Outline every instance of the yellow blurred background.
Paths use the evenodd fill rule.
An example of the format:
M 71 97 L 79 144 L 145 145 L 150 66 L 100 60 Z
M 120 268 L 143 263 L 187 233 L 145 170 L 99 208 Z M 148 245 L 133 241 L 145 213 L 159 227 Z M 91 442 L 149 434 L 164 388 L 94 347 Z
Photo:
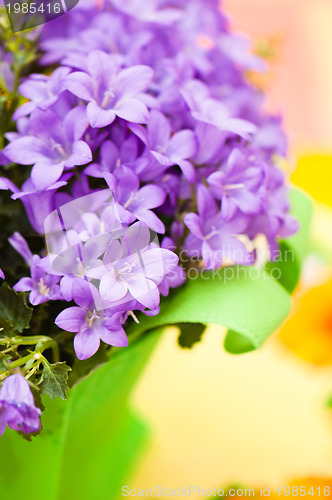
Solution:
M 309 192 L 316 202 L 312 232 L 312 251 L 305 264 L 302 280 L 293 298 L 293 308 L 288 321 L 259 351 L 236 357 L 225 353 L 222 346 L 225 333 L 220 327 L 210 326 L 204 334 L 203 341 L 191 350 L 180 349 L 176 343 L 177 331 L 171 328 L 166 331 L 132 397 L 132 405 L 148 422 L 152 431 L 149 443 L 133 474 L 125 484 L 135 489 L 159 486 L 167 488 L 195 485 L 201 488 L 228 487 L 233 484 L 243 484 L 257 489 L 263 486 L 277 487 L 292 484 L 331 484 L 332 472 L 332 414 L 326 403 L 332 392 L 332 66 L 332 0 L 225 0 L 223 3 L 235 29 L 252 37 L 254 47 L 262 52 L 267 46 L 270 50 L 270 70 L 262 81 L 268 91 L 267 108 L 283 114 L 286 131 L 290 139 L 290 177 L 292 182 Z

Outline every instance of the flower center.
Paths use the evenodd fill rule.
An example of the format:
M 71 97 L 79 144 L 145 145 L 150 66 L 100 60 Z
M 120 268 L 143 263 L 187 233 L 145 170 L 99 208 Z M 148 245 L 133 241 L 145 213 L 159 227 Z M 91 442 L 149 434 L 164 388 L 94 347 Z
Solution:
M 104 96 L 101 104 L 101 108 L 105 109 L 106 108 L 111 104 L 115 97 L 115 95 L 114 91 L 110 90 L 108 90 L 104 92 Z
M 239 184 L 228 184 L 224 185 L 224 190 L 228 190 L 228 191 L 230 190 L 241 189 L 245 187 L 246 186 L 242 183 L 237 183 Z
M 51 148 L 54 152 L 58 153 L 58 160 L 61 161 L 67 158 L 67 154 L 62 145 L 58 143 L 56 143 L 53 139 Z
M 38 284 L 38 290 L 40 295 L 43 295 L 48 296 L 50 292 L 50 289 L 45 285 L 44 280 L 45 279 L 41 278 Z
M 90 311 L 87 313 L 86 320 L 88 327 L 90 328 L 92 327 L 94 322 L 100 318 L 97 314 L 95 310 L 91 311 Z

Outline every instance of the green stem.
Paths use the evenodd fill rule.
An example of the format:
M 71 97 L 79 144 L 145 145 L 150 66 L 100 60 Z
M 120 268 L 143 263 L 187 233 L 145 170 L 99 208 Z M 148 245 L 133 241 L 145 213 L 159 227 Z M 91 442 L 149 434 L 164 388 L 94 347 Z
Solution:
M 10 369 L 18 367 L 23 365 L 33 358 L 34 357 L 36 353 L 34 352 L 32 353 L 31 353 L 8 364 L 8 366 Z

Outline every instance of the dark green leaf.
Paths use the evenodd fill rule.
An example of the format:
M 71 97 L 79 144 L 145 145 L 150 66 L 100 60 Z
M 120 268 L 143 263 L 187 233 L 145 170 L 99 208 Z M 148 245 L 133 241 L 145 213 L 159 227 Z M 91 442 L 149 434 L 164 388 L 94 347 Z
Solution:
M 206 328 L 206 326 L 202 324 L 196 323 L 198 324 L 192 323 L 180 323 L 177 325 L 180 329 L 180 334 L 178 338 L 178 344 L 183 348 L 191 348 L 196 343 L 200 342 L 203 333 Z
M 66 399 L 66 392 L 69 388 L 68 383 L 68 375 L 71 368 L 64 362 L 58 362 L 53 364 L 44 364 L 41 378 L 39 383 L 41 388 L 42 395 L 47 394 L 52 400 L 56 397 L 63 399 Z
M 24 293 L 17 293 L 6 284 L 4 282 L 0 288 L 0 317 L 6 321 L 2 323 L 9 325 L 16 331 L 20 333 L 25 329 L 30 327 L 29 326 L 32 313 L 32 308 L 28 307 L 25 302 Z
M 0 317 L 0 326 L 1 330 L 0 332 L 0 336 L 10 336 L 15 333 L 13 326 L 9 321 L 2 317 Z
M 41 394 L 41 390 L 37 390 L 36 388 L 32 387 L 30 387 L 33 395 L 34 396 L 35 404 L 41 411 L 45 411 L 45 407 L 42 401 Z

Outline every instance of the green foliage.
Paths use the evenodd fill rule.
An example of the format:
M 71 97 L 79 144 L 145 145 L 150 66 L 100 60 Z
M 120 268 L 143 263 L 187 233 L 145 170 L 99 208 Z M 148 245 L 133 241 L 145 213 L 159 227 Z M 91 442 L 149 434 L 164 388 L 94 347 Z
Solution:
M 74 499 L 86 500 L 107 498 L 111 500 L 120 496 L 122 486 L 128 478 L 129 471 L 145 438 L 146 430 L 140 421 L 134 419 L 127 409 L 128 397 L 162 332 L 156 331 L 145 336 L 129 348 L 123 348 L 111 355 L 110 361 L 99 367 L 73 387 L 69 392 L 67 402 L 57 398 L 52 401 L 46 396 L 42 398 L 48 410 L 42 414 L 43 432 L 31 442 L 24 441 L 15 431 L 8 429 L 0 440 L 0 454 L 6 457 L 0 468 L 0 486 L 1 498 L 25 498 L 34 494 L 37 484 L 40 491 L 46 492 L 47 500 L 70 500 Z
M 278 327 L 288 314 L 290 307 L 290 296 L 283 287 L 264 270 L 256 269 L 254 273 L 244 266 L 236 266 L 213 273 L 205 274 L 187 282 L 184 286 L 176 290 L 161 302 L 161 311 L 157 316 L 149 317 L 139 314 L 140 325 L 131 326 L 137 336 L 148 330 L 165 325 L 171 325 L 179 323 L 187 323 L 218 324 L 238 333 L 245 340 L 246 346 L 245 351 L 260 347 L 269 335 Z M 240 352 L 236 349 L 232 349 L 229 341 L 226 346 L 229 351 L 235 353 Z
M 40 385 L 42 395 L 47 394 L 53 400 L 55 396 L 62 399 L 66 399 L 66 392 L 69 388 L 68 383 L 68 375 L 71 368 L 64 362 L 59 362 L 52 364 L 46 362 L 43 366 L 42 376 L 39 383 Z
M 69 376 L 69 383 L 70 387 L 80 379 L 88 375 L 95 369 L 99 366 L 109 361 L 108 345 L 102 343 L 100 347 L 96 353 L 91 357 L 85 360 L 80 360 L 75 356 L 73 361 L 72 368 L 73 368 Z
M 0 288 L 0 326 L 5 329 L 3 333 L 10 333 L 16 331 L 22 333 L 24 329 L 29 328 L 30 321 L 32 314 L 32 309 L 26 305 L 24 293 L 17 293 L 13 290 L 4 282 Z

